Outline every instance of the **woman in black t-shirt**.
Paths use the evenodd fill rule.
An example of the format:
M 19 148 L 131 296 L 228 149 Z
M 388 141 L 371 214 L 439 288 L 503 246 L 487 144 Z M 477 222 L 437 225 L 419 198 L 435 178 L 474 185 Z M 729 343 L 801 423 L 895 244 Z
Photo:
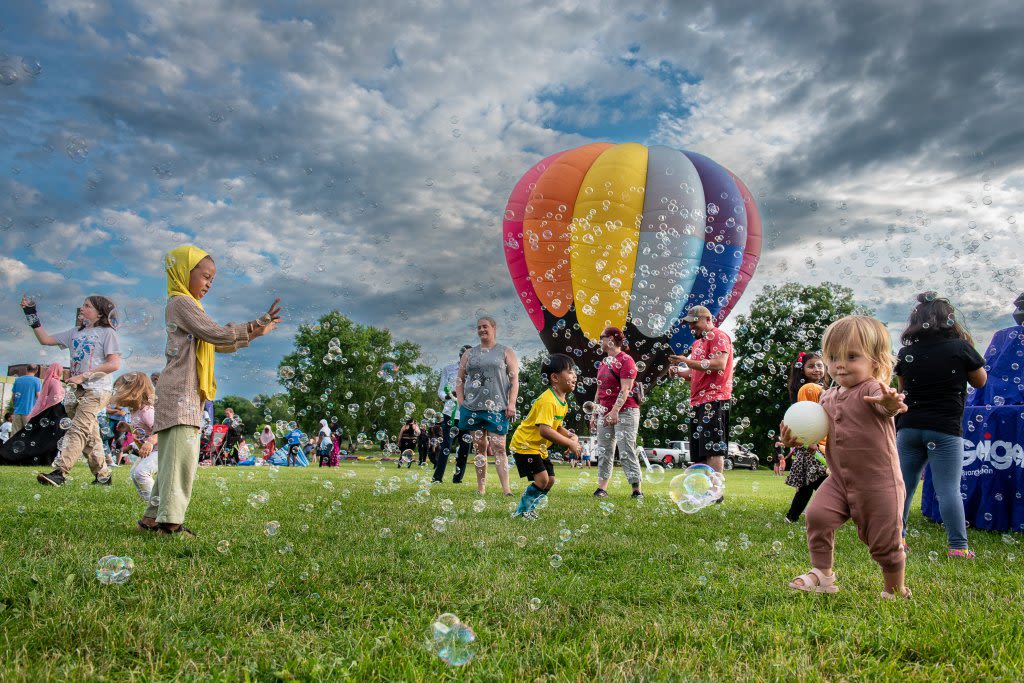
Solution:
M 971 335 L 958 323 L 952 304 L 931 291 L 917 296 L 919 303 L 911 313 L 908 326 L 901 336 L 902 344 L 895 369 L 899 390 L 904 393 L 909 410 L 896 418 L 897 444 L 906 493 L 903 517 L 904 534 L 912 500 L 925 465 L 930 465 L 941 516 L 947 532 L 950 557 L 972 558 L 975 554 L 968 549 L 965 516 L 960 490 L 963 459 L 962 423 L 967 383 L 976 388 L 983 387 L 987 379 L 983 357 L 974 349 Z

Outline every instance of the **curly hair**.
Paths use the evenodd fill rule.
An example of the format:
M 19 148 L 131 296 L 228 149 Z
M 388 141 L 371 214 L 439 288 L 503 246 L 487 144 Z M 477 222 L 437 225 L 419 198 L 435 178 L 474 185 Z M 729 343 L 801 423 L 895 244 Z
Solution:
M 955 309 L 948 299 L 939 297 L 935 291 L 922 292 L 917 297 L 918 305 L 912 310 L 906 328 L 901 335 L 901 343 L 906 346 L 924 338 L 937 337 L 953 339 L 957 338 L 962 339 L 973 345 L 973 338 L 957 319 Z

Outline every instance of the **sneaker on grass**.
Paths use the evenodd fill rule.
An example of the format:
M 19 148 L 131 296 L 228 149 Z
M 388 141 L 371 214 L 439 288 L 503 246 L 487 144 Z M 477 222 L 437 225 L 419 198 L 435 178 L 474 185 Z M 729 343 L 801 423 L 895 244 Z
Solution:
M 605 489 L 599 488 L 593 493 L 594 497 L 605 498 L 609 496 L 608 492 Z
M 37 475 L 37 480 L 42 484 L 57 487 L 62 486 L 65 482 L 65 475 L 59 470 L 55 469 L 50 474 L 43 474 L 41 473 Z
M 103 485 L 108 486 L 112 485 L 112 473 L 103 478 L 98 477 L 98 475 L 94 478 L 93 485 Z

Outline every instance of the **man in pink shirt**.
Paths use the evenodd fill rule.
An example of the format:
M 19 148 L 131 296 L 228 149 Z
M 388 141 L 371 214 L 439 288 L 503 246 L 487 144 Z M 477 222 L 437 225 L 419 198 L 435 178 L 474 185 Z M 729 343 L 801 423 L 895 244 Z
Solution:
M 733 352 L 732 341 L 728 334 L 715 327 L 711 312 L 705 306 L 693 306 L 682 320 L 688 324 L 695 340 L 689 356 L 673 355 L 669 357 L 671 361 L 680 365 L 671 369 L 670 374 L 691 382 L 690 404 L 693 410 L 690 426 L 690 458 L 695 463 L 706 463 L 718 472 L 723 472 L 724 459 L 728 449 L 729 425 L 729 408 L 732 395 L 733 371 Z

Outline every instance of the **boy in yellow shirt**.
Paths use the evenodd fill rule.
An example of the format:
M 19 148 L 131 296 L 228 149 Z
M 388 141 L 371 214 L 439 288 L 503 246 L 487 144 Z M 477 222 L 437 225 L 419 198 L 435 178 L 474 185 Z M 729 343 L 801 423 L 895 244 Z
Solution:
M 582 449 L 577 436 L 561 426 L 568 413 L 567 394 L 575 389 L 577 379 L 574 364 L 571 358 L 563 354 L 553 354 L 544 361 L 541 371 L 549 386 L 534 402 L 527 417 L 518 426 L 512 438 L 510 446 L 520 476 L 532 482 L 525 491 L 513 516 L 517 517 L 531 514 L 540 496 L 546 494 L 553 487 L 555 478 L 554 469 L 547 452 L 548 447 L 553 443 L 561 445 L 579 457 Z

